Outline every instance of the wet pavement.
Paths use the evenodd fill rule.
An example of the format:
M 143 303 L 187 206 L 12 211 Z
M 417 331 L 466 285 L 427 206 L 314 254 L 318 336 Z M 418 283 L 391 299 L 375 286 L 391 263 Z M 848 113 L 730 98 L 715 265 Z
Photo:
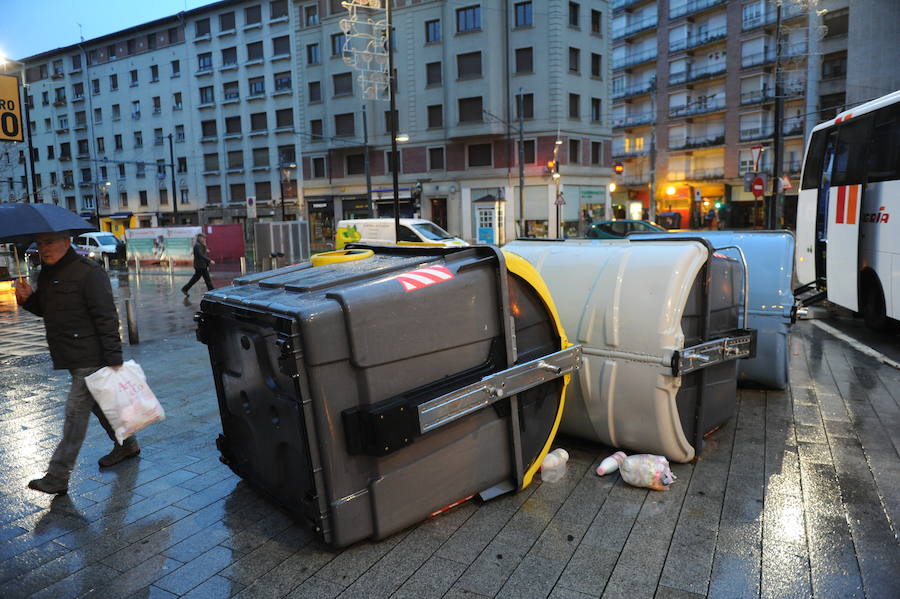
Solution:
M 383 597 L 540 597 L 567 598 L 608 597 L 685 599 L 762 597 L 897 598 L 900 567 L 900 371 L 875 361 L 804 320 L 793 329 L 790 390 L 783 391 L 740 390 L 736 416 L 711 437 L 696 463 L 673 465 L 678 480 L 667 493 L 631 488 L 616 475 L 598 478 L 593 469 L 611 449 L 560 437 L 556 443 L 572 453 L 565 478 L 554 484 L 537 482 L 524 491 L 486 503 L 470 502 L 383 541 L 333 551 L 221 464 L 213 442 L 221 429 L 206 349 L 190 333 L 199 290 L 186 306 L 178 289 L 190 273 L 157 274 L 115 283 L 118 302 L 131 295 L 139 307 L 142 344 L 126 348 L 126 355 L 140 362 L 167 411 L 167 420 L 141 432 L 142 456 L 100 473 L 95 461 L 109 450 L 109 441 L 93 421 L 67 496 L 54 499 L 25 488 L 28 479 L 41 474 L 60 434 L 67 373 L 53 371 L 45 350 L 17 356 L 6 349 L 0 364 L 0 597 Z M 0 339 L 5 340 L 41 322 L 1 306 Z

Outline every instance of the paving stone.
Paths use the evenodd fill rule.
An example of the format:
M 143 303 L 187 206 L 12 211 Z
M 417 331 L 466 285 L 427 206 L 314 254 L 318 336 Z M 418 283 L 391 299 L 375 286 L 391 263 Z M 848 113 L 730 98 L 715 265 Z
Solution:
M 91 564 L 69 575 L 33 594 L 32 599 L 57 599 L 61 597 L 79 596 L 92 593 L 101 585 L 115 575 L 115 571 L 107 567 L 97 564 Z
M 455 561 L 438 557 L 433 555 L 410 577 L 400 587 L 392 596 L 393 599 L 435 599 L 443 597 L 456 581 L 465 569 L 465 565 Z
M 615 567 L 620 555 L 619 551 L 612 551 L 596 546 L 582 543 L 577 548 L 560 576 L 556 589 L 562 588 L 597 597 L 602 594 Z
M 332 581 L 322 579 L 314 576 L 308 579 L 287 596 L 287 599 L 332 599 L 340 594 L 344 589 L 344 587 Z
M 190 591 L 186 594 L 181 596 L 185 599 L 219 599 L 223 597 L 229 597 L 241 591 L 244 586 L 240 583 L 217 575 L 210 578 Z
M 217 546 L 156 581 L 155 586 L 177 594 L 183 594 L 210 578 L 231 563 L 233 556 L 232 550 L 224 547 Z
M 551 593 L 560 575 L 566 566 L 568 555 L 561 559 L 552 559 L 529 553 L 523 559 L 517 568 L 509 578 L 496 596 L 500 598 L 520 598 L 524 599 L 533 598 L 545 598 Z

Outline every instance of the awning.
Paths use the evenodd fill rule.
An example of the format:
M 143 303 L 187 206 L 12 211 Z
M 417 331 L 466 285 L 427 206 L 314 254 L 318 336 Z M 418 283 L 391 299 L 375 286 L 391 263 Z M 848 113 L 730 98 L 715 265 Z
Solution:
M 125 212 L 117 212 L 110 215 L 109 214 L 109 218 L 120 219 L 131 218 L 133 215 L 133 213 L 129 211 Z
M 92 218 L 94 215 L 94 213 L 90 211 L 83 211 L 79 213 L 79 216 L 83 218 Z

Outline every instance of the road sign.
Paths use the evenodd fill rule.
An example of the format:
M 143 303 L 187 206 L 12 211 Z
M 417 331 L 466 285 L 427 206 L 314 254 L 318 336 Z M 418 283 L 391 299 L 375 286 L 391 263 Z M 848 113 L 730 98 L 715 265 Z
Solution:
M 24 141 L 21 108 L 19 100 L 19 81 L 16 76 L 0 75 L 0 141 Z
M 743 173 L 743 192 L 752 192 L 752 184 L 757 175 L 755 172 L 750 171 Z
M 764 195 L 765 191 L 765 183 L 762 177 L 757 176 L 754 180 L 752 186 L 752 192 L 754 197 L 758 198 Z
M 567 204 L 566 203 L 563 192 L 560 192 L 557 196 L 557 198 L 555 202 L 555 205 L 560 206 Z
M 793 189 L 791 182 L 787 175 L 783 175 L 779 181 L 779 187 L 781 191 L 784 191 Z
M 253 219 L 257 218 L 257 213 L 256 196 L 246 196 L 246 219 Z

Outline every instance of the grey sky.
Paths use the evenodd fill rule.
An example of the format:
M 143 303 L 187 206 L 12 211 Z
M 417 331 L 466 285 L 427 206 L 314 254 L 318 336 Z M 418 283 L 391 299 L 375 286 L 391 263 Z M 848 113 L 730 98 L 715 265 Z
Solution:
M 84 0 L 0 0 L 5 25 L 0 32 L 0 54 L 13 59 L 20 59 L 59 47 L 70 45 L 79 42 L 79 22 L 82 27 L 82 35 L 87 40 L 210 3 L 212 0 L 114 0 L 110 1 Z

